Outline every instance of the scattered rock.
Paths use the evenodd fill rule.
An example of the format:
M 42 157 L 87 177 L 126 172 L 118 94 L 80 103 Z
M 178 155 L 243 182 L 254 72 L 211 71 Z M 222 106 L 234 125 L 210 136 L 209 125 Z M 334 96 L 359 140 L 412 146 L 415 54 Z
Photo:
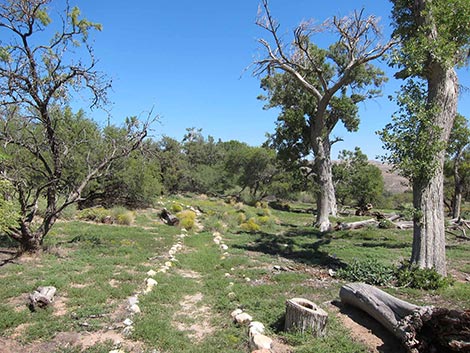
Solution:
M 158 283 L 157 281 L 152 278 L 148 278 L 147 277 L 146 282 L 147 287 L 153 287 L 157 285 Z
M 244 310 L 239 309 L 234 309 L 236 310 L 232 311 L 231 316 L 235 321 L 236 316 L 244 312 L 242 311 Z
M 238 324 L 246 324 L 251 322 L 252 320 L 252 316 L 244 312 L 240 313 L 241 314 L 236 315 L 235 320 Z
M 129 309 L 130 311 L 131 312 L 135 314 L 141 313 L 141 309 L 140 308 L 137 304 L 132 304 L 134 305 L 131 305 Z
M 251 340 L 251 344 L 257 349 L 267 349 L 267 350 L 271 349 L 272 341 L 273 343 L 272 339 L 262 334 L 258 334 L 254 336 L 253 336 Z
M 127 318 L 123 321 L 123 324 L 126 326 L 131 326 L 133 325 L 133 321 L 131 319 Z
M 153 270 L 149 270 L 147 273 L 148 276 L 150 277 L 154 277 L 157 273 L 157 272 Z
M 263 334 L 265 329 L 265 326 L 260 322 L 256 321 L 252 321 L 249 326 L 249 334 L 250 338 L 253 337 L 258 334 Z

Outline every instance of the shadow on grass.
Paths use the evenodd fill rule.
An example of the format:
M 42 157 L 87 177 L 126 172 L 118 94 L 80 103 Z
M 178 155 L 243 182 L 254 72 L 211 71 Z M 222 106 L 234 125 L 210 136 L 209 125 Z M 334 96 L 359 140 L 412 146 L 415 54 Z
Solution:
M 393 249 L 400 249 L 410 247 L 410 243 L 404 243 L 406 242 L 398 243 L 394 243 L 396 244 L 385 242 L 365 242 L 361 243 L 362 248 L 363 247 L 370 248 L 379 247 Z
M 311 229 L 290 228 L 288 231 L 281 235 L 265 233 L 256 233 L 257 238 L 247 244 L 234 245 L 234 247 L 245 250 L 263 253 L 283 257 L 303 264 L 333 267 L 337 268 L 345 266 L 341 261 L 329 255 L 327 251 L 322 251 L 321 246 L 331 243 L 331 237 L 328 233 L 324 233 Z
M 9 263 L 11 263 L 20 256 L 20 254 L 18 250 L 18 244 L 10 238 L 6 236 L 0 236 L 0 267 L 1 267 Z

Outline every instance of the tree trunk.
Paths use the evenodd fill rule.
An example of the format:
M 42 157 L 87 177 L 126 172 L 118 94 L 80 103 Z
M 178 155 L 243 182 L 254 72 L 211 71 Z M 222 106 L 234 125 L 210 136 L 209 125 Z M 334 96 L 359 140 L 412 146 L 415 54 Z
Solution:
M 312 302 L 306 299 L 300 298 L 294 298 L 286 301 L 285 331 L 300 331 L 301 333 L 310 332 L 313 336 L 318 337 L 324 336 L 326 333 L 326 326 L 328 317 L 327 313 Z
M 453 200 L 452 209 L 452 218 L 456 219 L 460 217 L 461 210 L 462 194 L 462 190 L 463 190 L 461 178 L 458 176 L 458 172 L 456 171 L 454 176 L 454 180 L 455 184 Z
M 331 229 L 331 224 L 329 218 L 329 214 L 336 218 L 337 214 L 337 209 L 335 191 L 332 176 L 332 167 L 330 153 L 331 146 L 329 140 L 324 141 L 321 137 L 312 138 L 314 142 L 312 144 L 315 155 L 314 168 L 316 179 L 319 189 L 316 196 L 317 200 L 317 206 L 316 225 L 322 233 Z
M 414 224 L 413 245 L 411 261 L 421 268 L 434 268 L 441 275 L 446 276 L 445 233 L 443 179 L 443 168 L 445 156 L 444 148 L 434 157 L 437 165 L 434 175 L 421 178 L 416 178 L 413 182 L 413 203 L 417 213 Z M 435 127 L 441 128 L 431 143 L 447 143 L 456 113 L 458 93 L 458 80 L 455 70 L 446 68 L 441 63 L 432 63 L 429 68 L 428 87 L 428 102 L 431 107 L 436 107 L 440 110 L 435 113 L 433 122 Z
M 409 352 L 415 353 L 422 352 L 437 352 L 441 353 L 454 352 L 468 352 L 470 348 L 470 311 L 459 311 L 442 308 L 435 308 L 431 306 L 420 307 L 399 299 L 373 286 L 362 283 L 352 283 L 343 286 L 340 290 L 340 296 L 342 303 L 354 306 L 366 312 L 380 323 L 400 340 Z

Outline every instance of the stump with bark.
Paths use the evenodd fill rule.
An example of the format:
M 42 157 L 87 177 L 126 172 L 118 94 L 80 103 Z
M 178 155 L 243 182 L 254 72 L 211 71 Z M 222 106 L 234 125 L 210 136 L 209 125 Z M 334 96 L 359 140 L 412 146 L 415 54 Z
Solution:
M 340 291 L 340 297 L 342 302 L 356 307 L 366 312 L 380 323 L 400 340 L 409 352 L 415 353 L 422 352 L 437 352 L 441 353 L 456 352 L 470 352 L 470 311 L 460 311 L 428 306 L 418 306 L 399 299 L 373 286 L 362 283 L 352 283 L 343 286 Z
M 44 308 L 52 303 L 54 299 L 54 296 L 56 292 L 56 288 L 52 286 L 47 286 L 45 287 L 38 287 L 34 292 L 29 295 L 29 308 L 34 312 L 37 307 Z
M 314 303 L 306 299 L 300 298 L 294 298 L 286 301 L 285 331 L 300 331 L 301 333 L 310 332 L 313 336 L 318 337 L 324 336 L 326 333 L 326 327 L 328 316 L 328 314 Z
M 164 208 L 161 212 L 160 214 L 160 218 L 167 224 L 173 226 L 175 226 L 179 224 L 179 219 L 175 216 L 171 214 L 168 210 Z

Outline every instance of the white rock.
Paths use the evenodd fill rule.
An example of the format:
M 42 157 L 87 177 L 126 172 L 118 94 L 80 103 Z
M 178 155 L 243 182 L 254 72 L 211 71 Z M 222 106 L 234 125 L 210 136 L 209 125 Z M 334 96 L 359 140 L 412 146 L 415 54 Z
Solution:
M 155 276 L 157 273 L 157 272 L 153 270 L 149 270 L 147 273 L 148 276 L 151 277 Z
M 250 323 L 252 320 L 252 316 L 244 312 L 242 312 L 235 317 L 235 321 L 239 324 L 243 324 Z
M 213 240 L 215 244 L 220 245 L 221 240 L 220 240 L 216 238 L 213 239 L 215 240 Z
M 129 309 L 132 313 L 136 314 L 141 313 L 141 309 L 140 308 L 137 304 L 132 304 L 134 305 L 131 305 Z
M 245 277 L 245 281 L 248 282 L 252 281 L 251 280 L 249 277 Z
M 110 353 L 125 353 L 125 351 L 118 349 L 119 350 L 114 350 L 108 352 Z
M 336 273 L 337 272 L 332 269 L 329 269 L 328 272 L 331 277 L 334 277 Z
M 223 254 L 224 256 L 228 256 L 230 254 L 228 252 L 224 252 Z
M 221 234 L 219 232 L 215 231 L 214 233 L 213 231 L 213 236 L 216 237 L 221 237 Z
M 166 273 L 168 269 L 165 267 L 163 267 L 159 269 L 158 272 L 165 273 Z
M 229 282 L 229 286 L 233 286 L 234 284 L 234 282 Z
M 223 275 L 227 278 L 231 276 L 230 273 L 226 273 Z
M 254 335 L 251 340 L 252 344 L 257 348 L 255 349 L 271 349 L 272 343 L 273 342 L 272 339 L 262 334 L 256 334 L 258 335 Z
M 236 294 L 233 292 L 229 292 L 228 294 L 228 298 L 232 300 L 236 298 Z
M 220 247 L 220 249 L 224 251 L 228 249 L 228 246 L 225 244 L 221 244 Z
M 172 262 L 168 261 L 166 261 L 165 264 L 165 266 L 170 267 L 172 266 Z
M 263 334 L 265 330 L 265 326 L 260 322 L 256 321 L 254 321 L 250 323 L 249 328 L 249 333 L 250 337 L 253 337 L 258 334 Z
M 123 324 L 126 326 L 131 326 L 133 325 L 133 321 L 131 319 L 127 318 L 123 321 Z
M 158 282 L 152 278 L 147 278 L 146 281 L 147 287 L 153 287 L 158 284 Z
M 234 309 L 236 310 L 232 311 L 231 316 L 234 320 L 236 317 L 236 316 L 244 312 L 240 309 Z
M 138 297 L 135 295 L 136 296 L 132 296 L 128 298 L 129 307 L 130 306 L 131 306 L 135 304 L 139 303 Z

